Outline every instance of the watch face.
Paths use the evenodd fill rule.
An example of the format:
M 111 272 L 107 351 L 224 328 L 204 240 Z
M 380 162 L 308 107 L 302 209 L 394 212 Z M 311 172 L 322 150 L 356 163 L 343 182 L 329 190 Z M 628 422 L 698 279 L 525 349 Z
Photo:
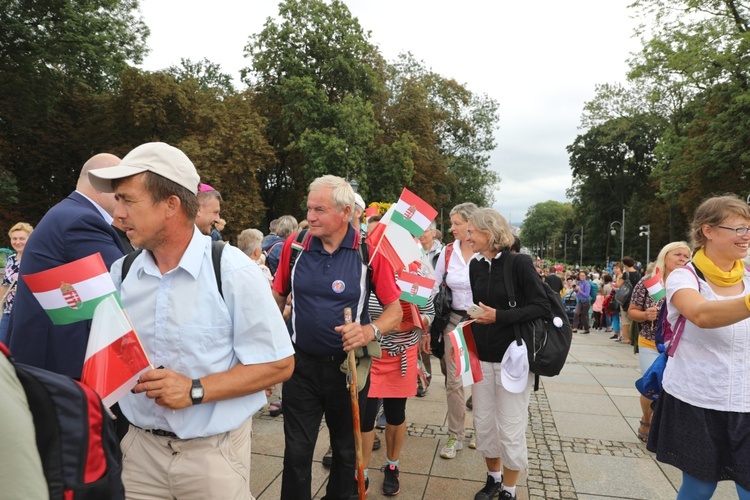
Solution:
M 204 392 L 202 387 L 191 388 L 191 398 L 196 399 L 202 398 Z

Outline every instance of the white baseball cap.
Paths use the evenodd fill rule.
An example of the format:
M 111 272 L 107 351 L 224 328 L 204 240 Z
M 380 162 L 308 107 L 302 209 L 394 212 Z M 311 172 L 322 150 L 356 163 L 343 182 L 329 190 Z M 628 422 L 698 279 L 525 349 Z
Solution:
M 363 199 L 361 195 L 357 193 L 354 193 L 355 201 L 355 205 L 364 211 L 366 207 Z
M 526 388 L 528 384 L 529 365 L 528 360 L 528 352 L 524 341 L 520 345 L 514 340 L 504 354 L 501 364 L 501 383 L 506 390 L 512 393 L 522 393 Z
M 92 186 L 99 191 L 109 193 L 114 192 L 110 181 L 128 177 L 148 171 L 155 173 L 184 187 L 193 193 L 197 194 L 200 178 L 195 167 L 188 157 L 179 149 L 162 142 L 153 142 L 140 145 L 128 153 L 117 166 L 92 170 L 88 172 L 89 180 Z

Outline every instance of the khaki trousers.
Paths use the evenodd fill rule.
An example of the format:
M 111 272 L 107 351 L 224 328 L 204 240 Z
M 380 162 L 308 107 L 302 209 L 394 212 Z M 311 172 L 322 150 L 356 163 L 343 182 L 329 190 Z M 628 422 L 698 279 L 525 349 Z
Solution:
M 252 422 L 251 417 L 237 429 L 221 434 L 202 438 L 184 439 L 157 436 L 131 425 L 121 444 L 123 456 L 123 469 L 122 478 L 128 500 L 155 500 L 172 499 L 203 500 L 212 498 L 244 500 L 253 499 L 250 490 L 250 469 Z
M 445 329 L 443 335 L 445 350 L 444 356 L 441 360 L 441 368 L 445 376 L 446 382 L 447 410 L 447 421 L 449 433 L 456 436 L 460 440 L 465 439 L 465 420 L 466 414 L 465 397 L 463 383 L 461 377 L 456 377 L 456 365 L 453 356 L 453 347 L 451 342 L 447 336 L 449 332 L 455 329 L 457 324 L 461 321 L 462 315 L 451 313 L 449 323 Z

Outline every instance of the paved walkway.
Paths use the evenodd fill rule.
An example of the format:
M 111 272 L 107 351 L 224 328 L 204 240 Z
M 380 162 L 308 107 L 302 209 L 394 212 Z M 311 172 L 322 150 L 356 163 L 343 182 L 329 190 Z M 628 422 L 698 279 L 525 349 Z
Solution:
M 529 452 L 529 470 L 520 477 L 517 499 L 631 499 L 635 500 L 674 499 L 680 484 L 681 473 L 672 467 L 656 462 L 636 436 L 640 412 L 638 395 L 633 383 L 639 376 L 638 362 L 632 348 L 609 340 L 609 333 L 592 330 L 590 335 L 574 334 L 573 346 L 564 370 L 558 377 L 542 379 L 540 390 L 532 394 L 529 408 L 530 422 L 527 437 Z M 437 360 L 433 359 L 434 379 L 426 398 L 412 398 L 407 405 L 408 436 L 400 458 L 401 488 L 400 499 L 471 499 L 484 484 L 486 471 L 481 455 L 467 446 L 473 430 L 471 411 L 467 411 L 465 448 L 452 460 L 441 459 L 439 452 L 447 439 L 445 392 Z M 255 416 L 254 425 L 252 475 L 252 492 L 260 500 L 279 499 L 283 456 L 283 416 L 271 418 L 266 409 Z M 328 471 L 320 463 L 328 445 L 328 433 L 323 425 L 317 445 L 313 467 L 313 490 L 317 499 L 324 494 Z M 379 498 L 383 474 L 379 470 L 385 462 L 385 445 L 380 450 L 373 452 L 370 471 L 371 491 L 368 498 Z M 733 483 L 721 483 L 713 499 L 737 499 Z

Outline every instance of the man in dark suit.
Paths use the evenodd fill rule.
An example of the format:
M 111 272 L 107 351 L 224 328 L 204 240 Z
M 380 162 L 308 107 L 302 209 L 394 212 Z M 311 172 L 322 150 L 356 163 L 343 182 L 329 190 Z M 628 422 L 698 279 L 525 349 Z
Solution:
M 17 362 L 28 364 L 76 378 L 81 377 L 91 322 L 87 321 L 64 325 L 54 325 L 24 282 L 22 276 L 47 270 L 99 252 L 108 268 L 124 254 L 124 247 L 112 224 L 112 215 L 116 203 L 113 194 L 98 191 L 90 185 L 87 174 L 89 170 L 114 166 L 120 164 L 120 159 L 111 154 L 98 154 L 86 162 L 80 174 L 75 191 L 48 211 L 36 227 L 26 245 L 20 271 L 17 291 L 8 329 L 8 344 Z

